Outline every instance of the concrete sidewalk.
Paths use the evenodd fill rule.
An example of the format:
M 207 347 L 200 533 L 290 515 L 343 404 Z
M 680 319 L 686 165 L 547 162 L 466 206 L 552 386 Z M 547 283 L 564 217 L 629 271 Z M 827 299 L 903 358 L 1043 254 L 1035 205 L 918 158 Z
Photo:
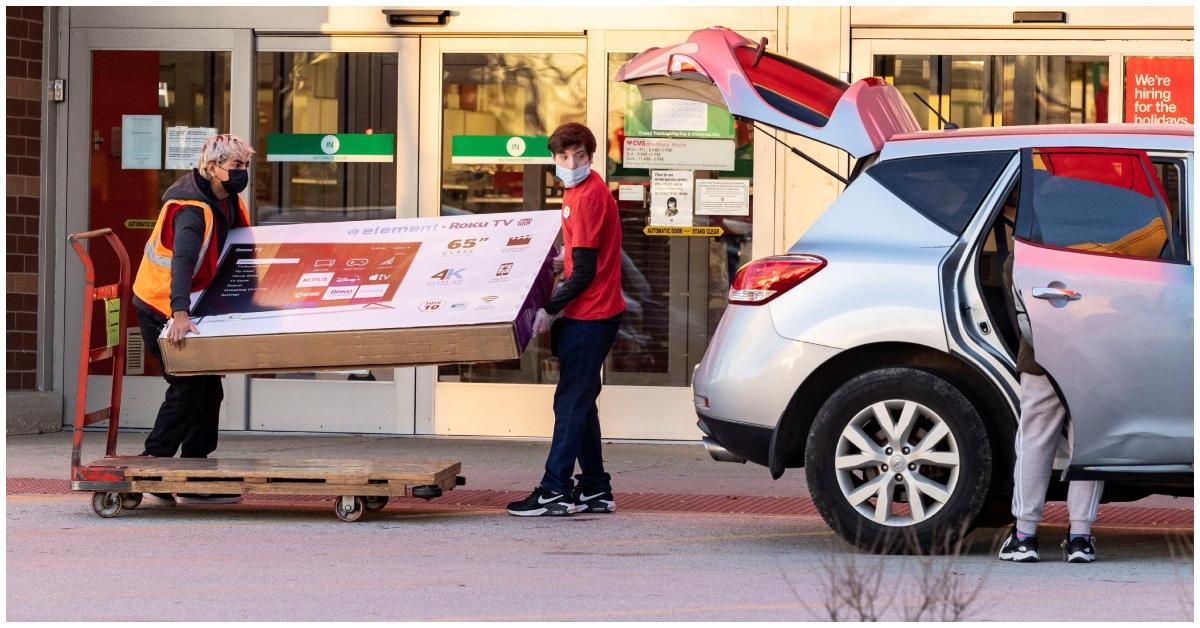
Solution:
M 320 434 L 224 433 L 214 457 L 237 458 L 309 458 L 437 460 L 460 460 L 468 484 L 463 488 L 473 491 L 528 492 L 541 478 L 549 441 L 542 439 L 487 439 Z M 764 466 L 713 462 L 699 443 L 604 443 L 606 468 L 612 474 L 615 493 L 791 498 L 808 498 L 803 469 L 791 469 L 779 480 L 772 480 Z M 38 435 L 7 437 L 7 478 L 68 480 L 71 435 L 70 431 Z M 1137 502 L 1105 505 L 1102 510 L 1133 507 L 1193 510 L 1193 499 L 1154 496 Z M 146 430 L 122 430 L 118 442 L 118 453 L 128 455 L 140 453 Z M 91 431 L 84 436 L 84 463 L 103 456 L 104 433 Z

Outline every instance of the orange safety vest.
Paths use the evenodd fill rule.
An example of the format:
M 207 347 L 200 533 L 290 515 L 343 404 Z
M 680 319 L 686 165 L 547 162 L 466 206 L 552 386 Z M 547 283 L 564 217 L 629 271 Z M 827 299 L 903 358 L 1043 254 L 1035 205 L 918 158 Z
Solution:
M 215 261 L 220 252 L 211 247 L 214 229 L 214 214 L 212 208 L 202 201 L 190 200 L 169 200 L 164 203 L 154 228 L 145 246 L 144 253 L 132 289 L 138 298 L 164 316 L 171 316 L 170 295 L 171 265 L 174 250 L 163 245 L 162 232 L 165 224 L 172 229 L 174 214 L 188 204 L 202 209 L 205 225 L 203 238 L 192 280 L 191 291 L 201 290 L 210 284 L 215 273 Z M 243 225 L 250 225 L 248 210 L 239 195 L 238 203 Z M 207 264 L 208 257 L 212 257 L 211 264 Z M 202 275 L 201 270 L 210 270 Z

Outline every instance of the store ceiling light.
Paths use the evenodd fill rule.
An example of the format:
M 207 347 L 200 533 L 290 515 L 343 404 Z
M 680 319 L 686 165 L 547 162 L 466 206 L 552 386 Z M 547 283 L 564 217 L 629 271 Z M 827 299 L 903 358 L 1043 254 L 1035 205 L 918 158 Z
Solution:
M 449 19 L 453 13 L 449 10 L 433 9 L 385 9 L 381 11 L 388 21 L 388 25 L 393 27 L 414 26 L 444 26 L 448 24 Z
M 1067 14 L 1063 11 L 1018 11 L 1013 13 L 1013 23 L 1058 23 L 1063 24 L 1067 23 Z

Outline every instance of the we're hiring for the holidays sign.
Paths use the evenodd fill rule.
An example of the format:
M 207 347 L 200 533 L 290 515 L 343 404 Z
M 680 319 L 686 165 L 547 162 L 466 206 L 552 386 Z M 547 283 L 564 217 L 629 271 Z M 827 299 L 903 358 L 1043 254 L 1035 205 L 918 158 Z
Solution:
M 1194 60 L 1190 57 L 1134 57 L 1126 59 L 1125 74 L 1125 121 L 1133 123 L 1168 124 L 1192 124 L 1194 120 Z
M 561 225 L 558 210 L 496 214 L 255 227 L 231 231 L 214 283 L 205 292 L 193 294 L 193 312 L 202 336 L 226 336 L 467 325 L 514 321 L 524 309 L 541 306 L 525 302 L 535 283 L 540 281 Z

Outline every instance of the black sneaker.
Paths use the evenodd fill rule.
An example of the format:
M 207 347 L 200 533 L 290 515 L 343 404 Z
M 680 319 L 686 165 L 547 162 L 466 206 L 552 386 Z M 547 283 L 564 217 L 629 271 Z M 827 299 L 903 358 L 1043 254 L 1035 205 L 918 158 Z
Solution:
M 1061 545 L 1065 561 L 1071 563 L 1089 563 L 1095 561 L 1096 557 L 1094 544 L 1091 537 L 1071 539 L 1068 537 Z
M 1018 540 L 1015 529 L 1005 540 L 1000 549 L 998 556 L 1001 560 L 1017 562 L 1038 562 L 1040 558 L 1037 540 L 1036 537 L 1028 537 L 1023 541 Z
M 537 486 L 528 497 L 521 501 L 509 503 L 507 507 L 507 513 L 517 516 L 541 516 L 546 515 L 555 516 L 568 515 L 575 512 L 575 506 L 568 495 Z
M 576 487 L 572 495 L 572 500 L 576 506 L 576 512 L 583 513 L 589 512 L 594 513 L 612 513 L 616 511 L 615 501 L 611 491 L 598 491 Z

